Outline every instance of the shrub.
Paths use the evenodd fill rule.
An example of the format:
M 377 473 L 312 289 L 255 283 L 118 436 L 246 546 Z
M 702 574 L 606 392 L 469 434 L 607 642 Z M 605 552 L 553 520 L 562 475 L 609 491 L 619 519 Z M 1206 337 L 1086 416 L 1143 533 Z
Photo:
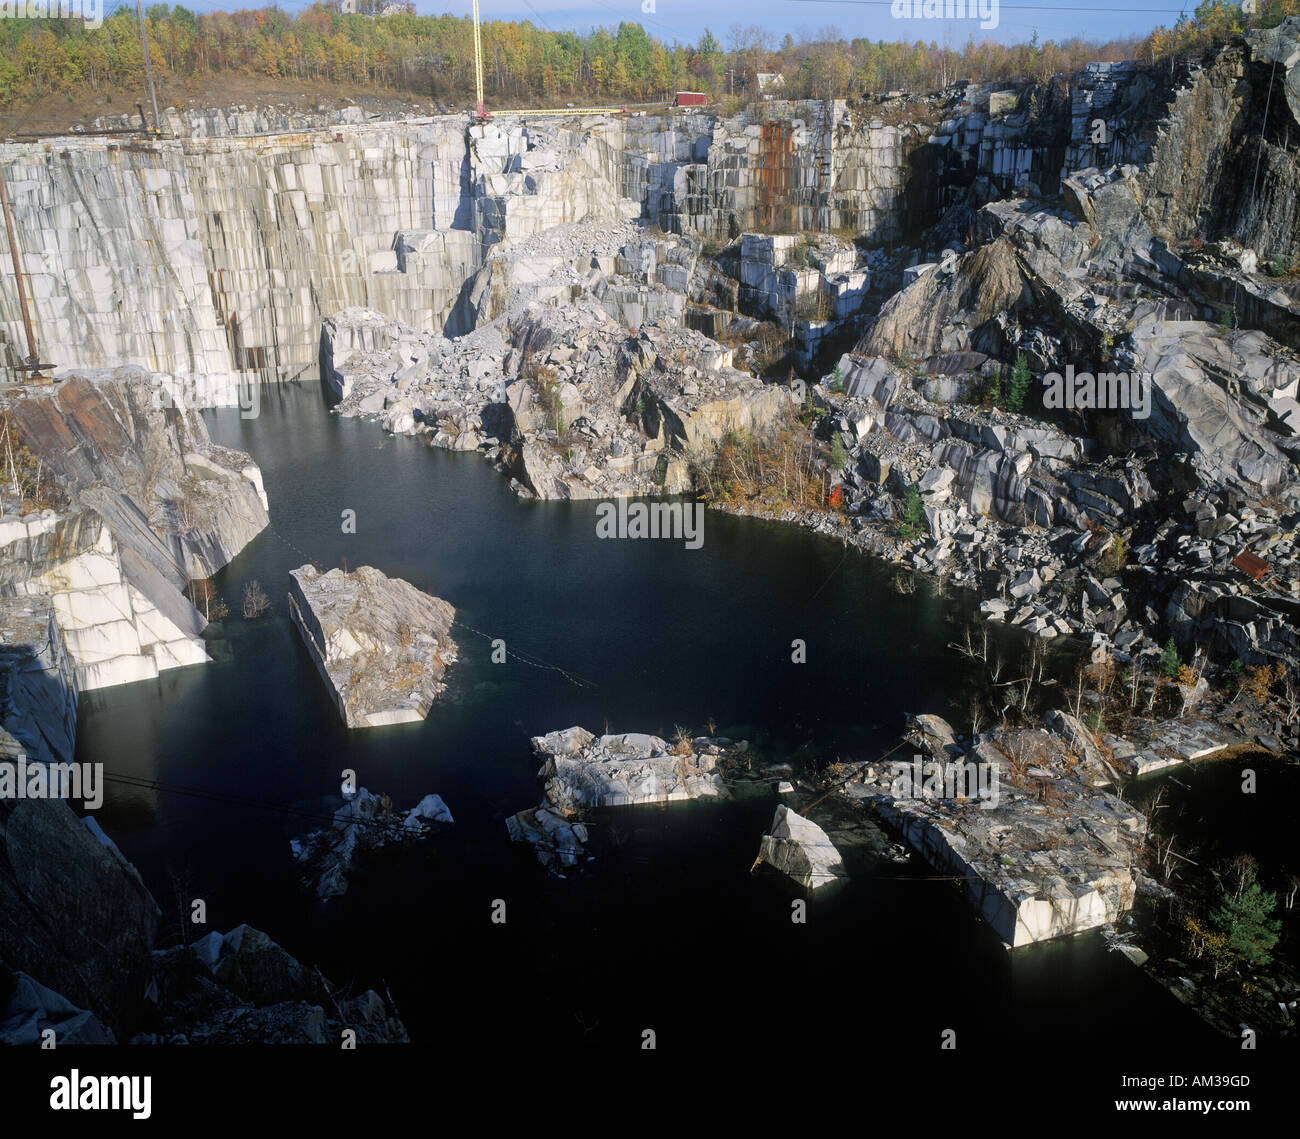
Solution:
M 1274 684 L 1284 676 L 1286 667 L 1279 662 L 1274 665 L 1251 666 L 1245 669 L 1241 682 L 1241 688 L 1252 701 L 1263 706 L 1269 701 Z
M 696 468 L 697 487 L 709 501 L 726 502 L 763 495 L 773 502 L 804 509 L 823 509 L 827 492 L 825 472 L 818 466 L 816 442 L 808 435 L 793 408 L 789 409 L 761 435 L 728 433 L 711 464 Z
M 69 506 L 67 497 L 40 460 L 34 456 L 22 442 L 15 424 L 6 411 L 0 418 L 0 462 L 3 472 L 0 477 L 11 486 L 20 499 L 25 510 L 64 510 Z
M 1098 561 L 1098 567 L 1105 576 L 1112 576 L 1121 571 L 1126 566 L 1128 559 L 1128 550 L 1122 535 L 1115 534 L 1113 544 Z
M 837 432 L 833 435 L 831 445 L 830 464 L 832 469 L 838 471 L 842 470 L 846 467 L 847 458 L 844 446 L 839 433 Z
M 982 399 L 985 409 L 991 409 L 1000 405 L 1003 399 L 1002 378 L 1000 369 L 991 374 L 986 380 L 982 390 Z
M 1241 688 L 1243 682 L 1245 667 L 1243 661 L 1237 657 L 1228 667 L 1226 677 L 1227 688 L 1234 693 Z

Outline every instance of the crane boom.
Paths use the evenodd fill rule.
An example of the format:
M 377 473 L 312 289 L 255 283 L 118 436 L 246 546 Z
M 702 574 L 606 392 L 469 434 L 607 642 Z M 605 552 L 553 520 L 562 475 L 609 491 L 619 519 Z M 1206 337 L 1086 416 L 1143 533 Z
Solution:
M 472 6 L 475 61 L 476 95 L 477 103 L 477 119 L 481 121 L 487 118 L 484 108 L 482 54 L 479 8 L 479 0 L 473 0 Z

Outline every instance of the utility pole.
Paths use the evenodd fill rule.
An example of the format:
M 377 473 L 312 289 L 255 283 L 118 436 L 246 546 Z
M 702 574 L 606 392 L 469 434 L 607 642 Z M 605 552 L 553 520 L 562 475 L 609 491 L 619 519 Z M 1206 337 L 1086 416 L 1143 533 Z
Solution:
M 141 34 L 146 69 L 153 111 L 153 125 L 155 134 L 159 134 L 159 118 L 148 43 L 141 0 L 137 0 L 137 11 Z
M 16 285 L 26 337 L 28 352 L 27 366 L 33 370 L 37 369 L 39 359 L 33 326 L 24 285 L 21 258 L 11 214 L 6 181 L 2 168 L 0 168 L 0 205 L 3 211 Z

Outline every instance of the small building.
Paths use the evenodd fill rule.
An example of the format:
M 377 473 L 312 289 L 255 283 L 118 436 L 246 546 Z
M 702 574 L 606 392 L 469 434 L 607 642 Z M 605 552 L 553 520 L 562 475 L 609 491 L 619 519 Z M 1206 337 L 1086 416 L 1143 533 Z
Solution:
M 1272 568 L 1270 563 L 1249 552 L 1243 552 L 1233 559 L 1233 565 L 1257 582 L 1261 581 Z
M 784 87 L 785 81 L 783 74 L 777 73 L 760 72 L 755 74 L 757 83 L 760 92 L 779 89 Z
M 674 105 L 679 107 L 688 106 L 703 106 L 706 101 L 706 95 L 702 92 L 677 91 L 674 101 Z

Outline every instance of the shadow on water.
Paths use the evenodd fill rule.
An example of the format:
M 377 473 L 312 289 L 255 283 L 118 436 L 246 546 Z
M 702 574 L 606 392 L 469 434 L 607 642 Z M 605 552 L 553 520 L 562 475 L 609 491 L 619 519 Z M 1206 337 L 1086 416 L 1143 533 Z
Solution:
M 931 1047 L 946 1026 L 971 1045 L 994 1044 L 1032 1032 L 1066 1045 L 1110 1039 L 1118 1027 L 1183 1043 L 1209 1038 L 1183 1007 L 1090 939 L 1010 958 L 949 882 L 878 859 L 831 899 L 813 901 L 807 925 L 791 923 L 791 889 L 749 870 L 776 797 L 732 802 L 605 811 L 593 822 L 592 860 L 567 880 L 547 877 L 528 849 L 506 842 L 504 817 L 540 800 L 529 736 L 579 723 L 594 731 L 702 729 L 711 720 L 776 760 L 796 753 L 871 759 L 894 744 L 905 710 L 938 712 L 961 723 L 971 674 L 947 645 L 972 604 L 925 588 L 905 597 L 890 589 L 893 570 L 798 529 L 708 513 L 701 550 L 672 541 L 597 540 L 594 503 L 520 503 L 489 464 L 329 414 L 316 389 L 265 389 L 259 418 L 207 414 L 216 441 L 250 450 L 263 470 L 273 526 L 217 578 L 233 617 L 210 629 L 213 664 L 83 698 L 78 759 L 104 762 L 110 774 L 163 780 L 162 792 L 111 784 L 101 819 L 161 898 L 177 874 L 187 896 L 207 899 L 211 928 L 257 925 L 339 982 L 389 988 L 415 1039 L 438 1044 L 636 1044 L 647 1027 L 662 1039 L 696 1044 L 815 1043 L 829 1039 Z M 489 641 L 461 627 L 448 691 L 423 724 L 347 733 L 286 615 L 287 571 L 313 558 L 323 567 L 370 564 L 451 601 L 461 621 L 546 667 L 491 663 Z M 322 813 L 346 769 L 404 809 L 431 791 L 448 801 L 457 826 L 406 856 L 378 859 L 343 898 L 326 907 L 297 889 L 287 841 L 312 823 L 291 811 Z M 241 584 L 255 578 L 273 599 L 272 615 L 254 623 L 238 619 Z M 807 664 L 791 663 L 793 639 L 807 641 Z M 489 921 L 493 900 L 506 901 L 506 924 Z M 341 516 L 356 510 L 356 534 L 343 534 Z

